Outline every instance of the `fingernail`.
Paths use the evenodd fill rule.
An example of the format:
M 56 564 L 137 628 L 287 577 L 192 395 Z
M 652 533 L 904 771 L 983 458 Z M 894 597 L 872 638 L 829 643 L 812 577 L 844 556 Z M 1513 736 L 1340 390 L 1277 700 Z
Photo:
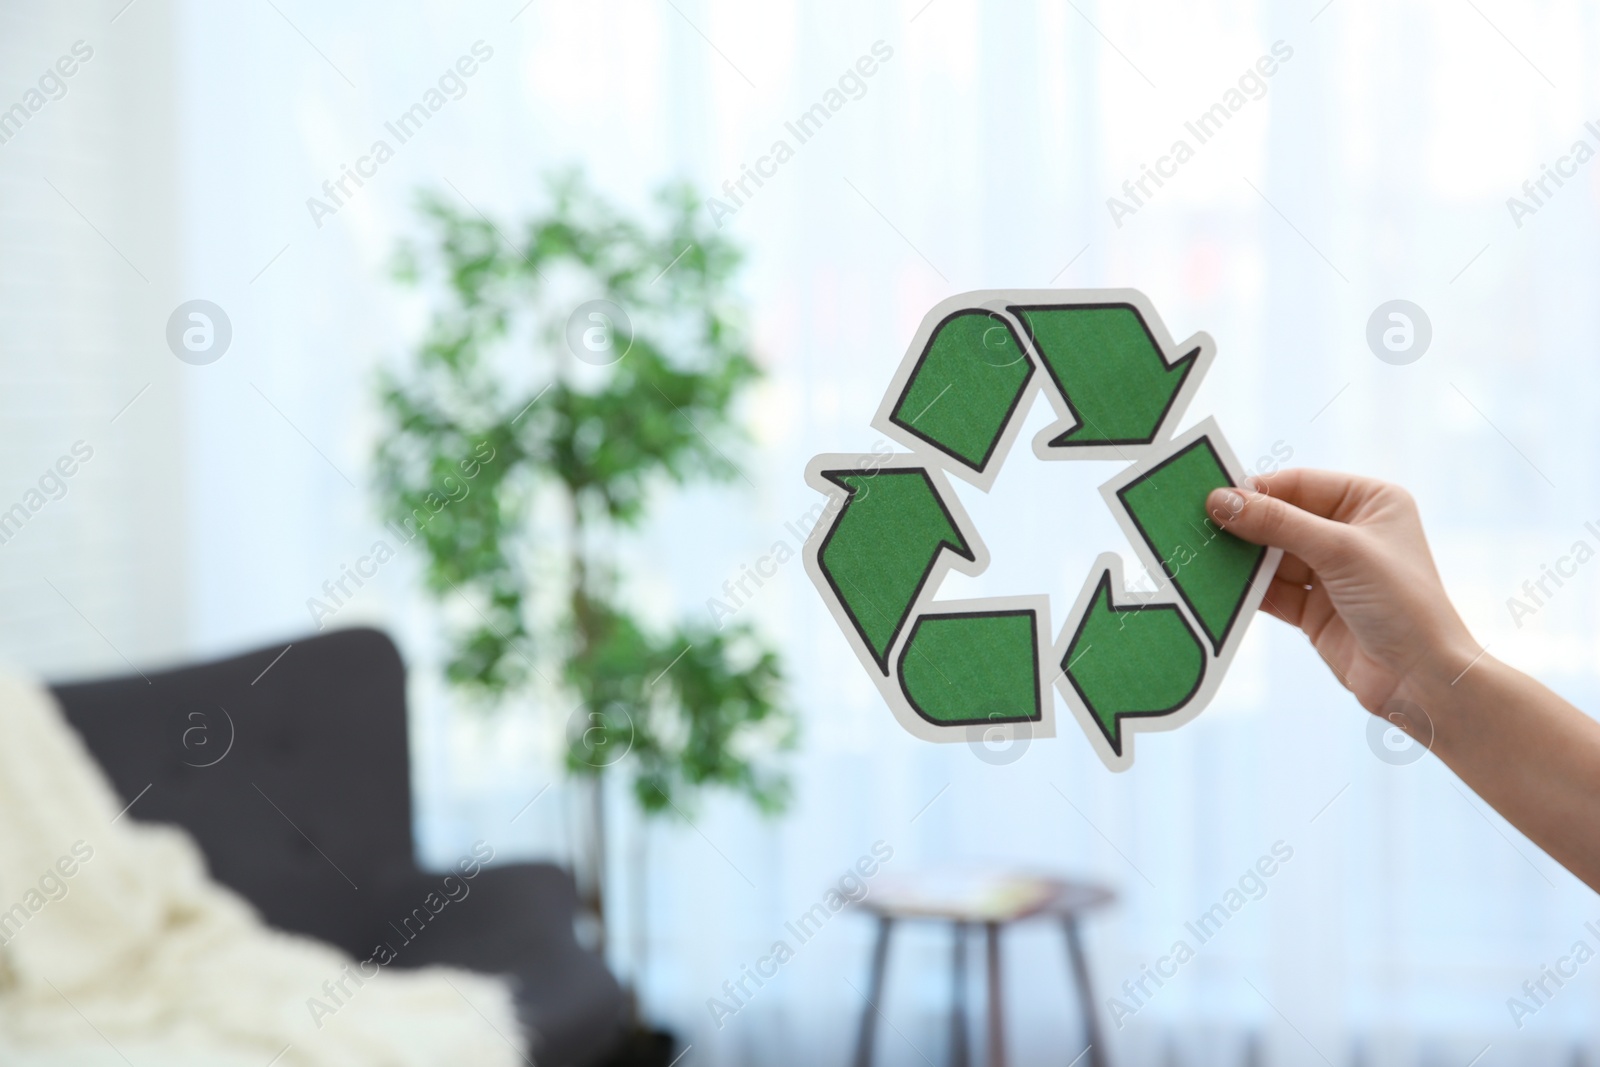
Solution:
M 1243 487 L 1252 492 L 1260 492 L 1260 484 L 1257 476 L 1247 476 L 1243 482 Z
M 1225 488 L 1217 491 L 1213 498 L 1219 506 L 1219 510 L 1225 510 L 1230 518 L 1237 515 L 1245 505 L 1244 497 L 1232 488 Z

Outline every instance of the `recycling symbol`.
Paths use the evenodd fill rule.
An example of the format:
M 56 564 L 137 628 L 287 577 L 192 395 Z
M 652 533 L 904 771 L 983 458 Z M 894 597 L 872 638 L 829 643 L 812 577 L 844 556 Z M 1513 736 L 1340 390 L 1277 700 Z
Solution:
M 939 742 L 999 737 L 1010 742 L 1054 736 L 1057 692 L 1110 770 L 1132 766 L 1134 733 L 1176 728 L 1197 716 L 1216 692 L 1275 571 L 1282 551 L 1254 546 L 1219 530 L 1205 510 L 1212 489 L 1242 483 L 1245 473 L 1211 417 L 1173 436 L 1216 351 L 1204 332 L 1175 345 L 1145 295 L 1134 290 L 984 290 L 948 298 L 925 315 L 871 425 L 910 451 L 818 455 L 806 467 L 807 484 L 829 497 L 804 549 L 806 570 L 895 717 L 913 736 Z M 1099 490 L 1147 575 L 1146 592 L 1129 589 L 1114 545 L 1099 554 L 1059 633 L 1052 632 L 1048 595 L 939 600 L 939 589 L 949 571 L 978 576 L 990 565 L 990 554 L 950 486 L 951 475 L 989 492 L 1041 389 L 1057 416 L 1033 441 L 1033 453 L 1044 461 L 1113 460 L 1125 466 Z M 1068 525 L 1088 504 L 1063 499 L 1050 505 Z

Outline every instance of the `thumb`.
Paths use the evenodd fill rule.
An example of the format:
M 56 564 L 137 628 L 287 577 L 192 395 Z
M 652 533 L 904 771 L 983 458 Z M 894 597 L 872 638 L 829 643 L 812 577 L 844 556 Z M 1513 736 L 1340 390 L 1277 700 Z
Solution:
M 1315 570 L 1326 570 L 1345 552 L 1350 532 L 1346 525 L 1315 515 L 1281 499 L 1243 487 L 1225 487 L 1214 490 L 1208 497 L 1207 509 L 1212 519 L 1224 530 L 1250 543 L 1281 548 L 1298 557 Z

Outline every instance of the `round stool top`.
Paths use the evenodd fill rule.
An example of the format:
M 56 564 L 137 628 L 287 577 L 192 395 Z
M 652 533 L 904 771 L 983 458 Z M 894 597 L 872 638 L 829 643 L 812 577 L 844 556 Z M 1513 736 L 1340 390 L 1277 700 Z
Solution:
M 1043 914 L 1062 915 L 1074 914 L 1110 903 L 1116 895 L 1106 887 L 1027 872 L 968 868 L 951 868 L 902 874 L 877 880 L 862 905 L 885 917 L 979 923 L 1007 923 Z

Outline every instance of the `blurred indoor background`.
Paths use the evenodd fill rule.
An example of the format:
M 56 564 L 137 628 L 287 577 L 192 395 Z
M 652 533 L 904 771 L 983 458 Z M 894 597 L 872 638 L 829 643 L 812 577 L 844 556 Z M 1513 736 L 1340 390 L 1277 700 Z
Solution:
M 1600 147 L 1600 16 L 1582 5 L 1481 0 L 1299 0 L 1293 3 L 907 0 L 889 4 L 633 0 L 317 5 L 298 0 L 19 0 L 0 8 L 0 106 L 8 106 L 80 40 L 93 54 L 0 148 L 0 508 L 9 507 L 80 440 L 93 456 L 0 550 L 0 654 L 48 680 L 150 668 L 282 641 L 315 629 L 306 603 L 382 530 L 372 486 L 377 371 L 416 346 L 430 302 L 392 279 L 396 246 L 419 231 L 418 190 L 511 222 L 546 206 L 548 174 L 575 166 L 631 211 L 674 178 L 719 195 L 879 41 L 893 56 L 721 226 L 748 254 L 739 282 L 765 378 L 744 407 L 746 480 L 664 493 L 650 525 L 618 548 L 634 601 L 661 619 L 699 612 L 818 500 L 800 474 L 812 454 L 871 450 L 870 417 L 923 314 L 945 296 L 975 288 L 1130 286 L 1147 292 L 1175 337 L 1209 331 L 1219 352 L 1190 417 L 1215 414 L 1245 466 L 1272 455 L 1401 481 L 1419 498 L 1445 580 L 1480 642 L 1588 709 L 1600 706 L 1600 568 L 1580 569 L 1538 612 L 1516 620 L 1506 602 L 1598 522 L 1600 166 L 1585 163 L 1527 214 L 1506 205 L 1578 141 Z M 645 1014 L 693 1045 L 685 1064 L 845 1063 L 862 1007 L 873 926 L 856 909 L 835 920 L 719 1029 L 706 1004 L 878 840 L 893 846 L 892 870 L 998 862 L 1106 882 L 1120 899 L 1086 928 L 1103 1024 L 1118 1064 L 1569 1064 L 1600 1057 L 1600 968 L 1587 969 L 1519 1028 L 1506 1003 L 1600 918 L 1593 896 L 1432 759 L 1385 761 L 1358 709 L 1297 633 L 1261 616 L 1213 706 L 1181 732 L 1143 736 L 1132 771 L 1107 773 L 1069 716 L 1015 758 L 913 740 L 884 707 L 795 559 L 742 612 L 781 648 L 800 729 L 793 805 L 775 820 L 712 790 L 693 811 L 640 825 L 629 804 L 611 846 L 632 887 L 611 962 L 636 983 Z M 566 707 L 514 707 L 492 718 L 458 707 L 440 677 L 441 641 L 418 558 L 402 552 L 330 625 L 377 624 L 396 636 L 409 666 L 420 858 L 443 866 L 482 837 L 510 856 L 569 859 L 578 804 L 561 764 Z M 1132 552 L 1093 491 L 1116 464 L 1043 465 L 1021 447 L 991 494 L 957 486 L 997 561 L 982 579 L 952 578 L 946 595 L 1050 592 L 1059 620 L 1100 550 Z M 1018 1063 L 1067 1062 L 1083 1046 L 1057 930 L 1020 928 L 1007 943 L 1008 1027 Z M 892 955 L 880 1062 L 909 1065 L 946 1056 L 949 942 L 935 929 L 910 933 Z M 1268 890 L 1118 1030 L 1104 1005 L 1279 840 L 1294 850 Z M 306 205 L 477 41 L 493 50 L 466 88 L 331 216 L 313 218 Z M 1281 62 L 1240 110 L 1129 215 L 1107 208 L 1278 43 Z M 190 298 L 214 301 L 232 321 L 231 349 L 205 367 L 176 360 L 164 337 L 171 311 Z M 1368 316 L 1389 299 L 1412 300 L 1431 320 L 1432 346 L 1409 366 L 1381 362 L 1367 344 Z

